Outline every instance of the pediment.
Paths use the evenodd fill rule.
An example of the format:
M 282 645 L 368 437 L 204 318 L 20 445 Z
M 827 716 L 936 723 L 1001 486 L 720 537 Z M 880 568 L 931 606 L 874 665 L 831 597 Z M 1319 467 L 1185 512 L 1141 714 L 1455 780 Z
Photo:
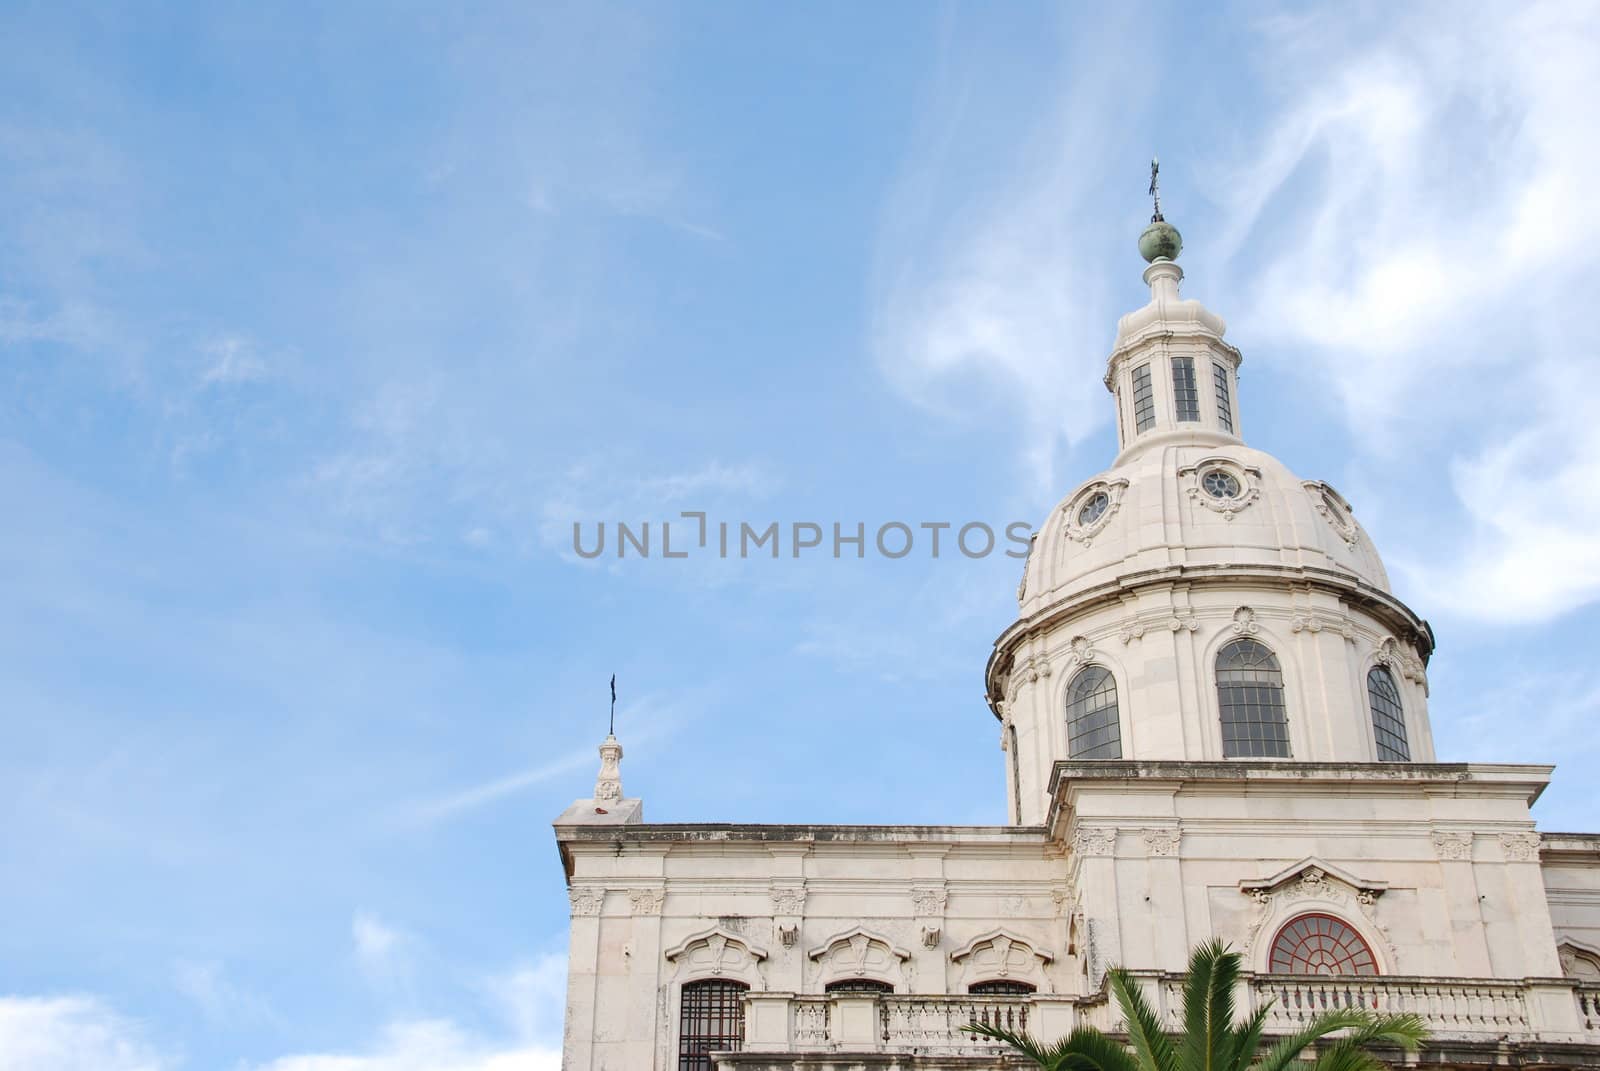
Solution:
M 910 952 L 901 947 L 894 945 L 888 938 L 859 927 L 834 935 L 807 953 L 810 960 L 818 960 L 825 956 L 836 955 L 844 950 L 838 946 L 844 946 L 857 953 L 864 949 L 876 950 L 880 949 L 898 961 L 910 960 Z
M 1011 953 L 1019 953 L 1028 957 L 1036 958 L 1042 963 L 1052 962 L 1055 956 L 1050 951 L 1039 948 L 1026 938 L 998 927 L 975 937 L 959 948 L 950 953 L 950 959 L 956 963 L 976 955 L 981 956 L 986 952 L 1003 963 L 1015 957 Z
M 1292 883 L 1306 883 L 1317 884 L 1331 877 L 1355 891 L 1369 893 L 1373 898 L 1380 895 L 1390 887 L 1386 881 L 1360 877 L 1342 868 L 1314 857 L 1307 857 L 1265 878 L 1241 881 L 1238 886 L 1241 892 L 1253 895 L 1274 894 Z
M 1557 949 L 1560 963 L 1565 976 L 1589 984 L 1600 982 L 1600 949 L 1585 942 L 1566 937 L 1558 943 Z
M 753 944 L 747 938 L 718 927 L 714 927 L 694 934 L 664 952 L 667 961 L 673 961 L 701 947 L 709 948 L 715 956 L 720 956 L 724 949 L 734 948 L 742 951 L 752 959 L 758 961 L 767 958 L 767 950 Z

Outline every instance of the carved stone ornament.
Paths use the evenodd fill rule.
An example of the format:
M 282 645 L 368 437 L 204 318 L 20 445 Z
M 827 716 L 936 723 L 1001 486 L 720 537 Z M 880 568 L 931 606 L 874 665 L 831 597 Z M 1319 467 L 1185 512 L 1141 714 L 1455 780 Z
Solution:
M 1080 827 L 1075 831 L 1072 844 L 1073 852 L 1080 856 L 1095 856 L 1100 857 L 1111 856 L 1115 853 L 1116 839 L 1116 830 L 1102 827 Z
M 771 890 L 771 898 L 774 916 L 803 916 L 807 893 L 803 887 L 778 887 Z
M 921 941 L 924 948 L 931 949 L 937 948 L 941 939 L 941 927 L 925 925 L 920 928 Z
M 1392 636 L 1382 639 L 1375 655 L 1375 661 L 1390 668 L 1405 678 L 1422 686 L 1426 695 L 1428 690 L 1426 670 L 1420 659 L 1414 656 Z
M 1431 838 L 1436 855 L 1441 860 L 1458 861 L 1471 860 L 1473 837 L 1472 833 L 1437 831 L 1433 831 Z
M 1316 512 L 1323 517 L 1345 543 L 1353 549 L 1359 541 L 1359 530 L 1352 517 L 1348 505 L 1332 487 L 1321 481 L 1304 481 L 1303 485 Z
M 1008 704 L 1014 704 L 1023 685 L 1035 683 L 1043 679 L 1048 679 L 1053 673 L 1049 660 L 1045 657 L 1029 655 L 1022 658 L 1014 664 L 1008 676 L 1006 694 Z
M 1054 959 L 1053 954 L 1047 950 L 1037 948 L 1022 936 L 1006 930 L 991 930 L 976 937 L 950 954 L 951 961 L 962 968 L 961 989 L 976 981 L 1017 979 L 1033 981 L 1042 990 L 1046 989 L 1044 967 Z
M 1558 945 L 1558 955 L 1562 970 L 1565 976 L 1579 981 L 1588 986 L 1600 985 L 1600 950 L 1570 939 Z
M 604 888 L 577 886 L 569 889 L 569 897 L 571 905 L 571 914 L 576 917 L 590 917 L 600 915 L 605 893 Z
M 768 957 L 765 950 L 750 943 L 745 937 L 718 927 L 696 933 L 665 952 L 665 959 L 676 966 L 678 978 L 682 980 L 703 977 L 724 977 L 738 979 L 758 990 L 766 990 L 766 984 L 758 968 L 759 963 Z
M 1168 613 L 1164 612 L 1151 616 L 1141 616 L 1129 619 L 1119 628 L 1119 635 L 1123 644 L 1127 645 L 1153 631 L 1168 631 L 1175 633 L 1182 631 L 1197 632 L 1200 626 L 1193 613 L 1185 610 Z
M 1243 635 L 1255 635 L 1259 633 L 1260 627 L 1256 620 L 1256 614 L 1252 607 L 1246 606 L 1241 606 L 1233 613 L 1232 626 L 1233 632 Z
M 1056 888 L 1051 891 L 1052 900 L 1056 915 L 1061 916 L 1070 915 L 1073 905 L 1073 897 L 1071 891 L 1066 888 Z
M 1079 664 L 1085 664 L 1093 660 L 1098 655 L 1092 643 L 1087 637 L 1079 635 L 1072 638 L 1070 642 L 1071 660 Z
M 661 914 L 665 893 L 660 889 L 634 889 L 629 892 L 632 915 L 653 916 Z
M 594 792 L 594 799 L 598 802 L 616 802 L 622 798 L 622 788 L 620 776 L 620 763 L 623 753 L 623 749 L 614 736 L 608 736 L 599 748 L 601 759 L 601 765 Z
M 1241 465 L 1229 458 L 1213 457 L 1202 460 L 1195 465 L 1179 468 L 1178 474 L 1191 501 L 1209 510 L 1220 514 L 1229 521 L 1261 497 L 1260 481 L 1261 471 L 1257 468 Z M 1202 486 L 1204 475 L 1215 470 L 1220 471 L 1232 477 L 1238 487 L 1238 493 L 1231 498 L 1218 498 L 1206 492 Z
M 792 948 L 797 942 L 800 927 L 796 924 L 780 924 L 777 928 L 777 932 L 780 943 L 784 948 Z
M 1290 629 L 1293 633 L 1308 632 L 1314 635 L 1326 630 L 1335 632 L 1343 637 L 1347 642 L 1354 643 L 1357 635 L 1353 621 L 1344 615 L 1320 613 L 1296 613 L 1291 620 Z
M 1386 882 L 1360 878 L 1331 864 L 1307 858 L 1269 877 L 1240 883 L 1240 891 L 1251 898 L 1255 908 L 1243 943 L 1247 964 L 1281 925 L 1306 910 L 1324 910 L 1342 917 L 1353 926 L 1356 916 L 1364 917 L 1368 933 L 1375 932 L 1394 963 L 1395 950 L 1387 929 L 1378 919 L 1376 901 L 1388 888 Z
M 1506 832 L 1499 834 L 1498 838 L 1505 858 L 1509 861 L 1522 862 L 1538 862 L 1541 839 L 1537 832 Z
M 947 893 L 944 888 L 934 887 L 912 889 L 913 912 L 915 917 L 935 917 L 944 915 L 947 902 Z
M 1177 855 L 1180 841 L 1180 831 L 1176 829 L 1146 829 L 1141 835 L 1150 856 L 1157 857 L 1172 857 Z
M 871 977 L 891 982 L 898 988 L 903 978 L 901 965 L 911 957 L 909 952 L 892 944 L 888 939 L 858 928 L 835 936 L 808 952 L 808 958 L 818 963 L 825 980 Z
M 1072 496 L 1063 507 L 1063 531 L 1066 538 L 1079 542 L 1086 547 L 1091 546 L 1095 536 L 1103 530 L 1120 508 L 1124 492 L 1129 485 L 1129 480 L 1120 478 L 1094 481 Z M 1104 494 L 1107 499 L 1105 507 L 1088 524 L 1082 521 L 1083 510 L 1100 494 Z

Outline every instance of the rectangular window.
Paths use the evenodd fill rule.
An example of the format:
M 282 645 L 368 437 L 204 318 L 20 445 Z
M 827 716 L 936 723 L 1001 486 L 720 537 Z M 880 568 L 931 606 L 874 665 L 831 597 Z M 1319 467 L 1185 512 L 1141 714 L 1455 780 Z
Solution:
M 1234 433 L 1234 426 L 1227 369 L 1220 363 L 1214 362 L 1213 366 L 1215 390 L 1215 398 L 1220 422 L 1224 430 L 1230 433 Z
M 1199 420 L 1198 392 L 1193 357 L 1173 357 L 1172 362 L 1176 419 L 1181 422 L 1195 422 Z
M 1155 422 L 1155 416 L 1150 369 L 1149 364 L 1144 364 L 1135 369 L 1133 373 L 1133 397 L 1136 432 L 1142 432 L 1152 427 Z

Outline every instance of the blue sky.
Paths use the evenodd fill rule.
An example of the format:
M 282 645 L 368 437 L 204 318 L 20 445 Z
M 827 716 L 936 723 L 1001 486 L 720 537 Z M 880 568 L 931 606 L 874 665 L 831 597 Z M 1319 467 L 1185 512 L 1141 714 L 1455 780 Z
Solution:
M 1045 5 L 473 5 L 143 6 L 7 3 L 0 15 L 0 529 L 0 865 L 0 1063 L 31 1070 L 494 1071 L 556 1068 L 567 904 L 549 820 L 592 786 L 610 673 L 619 674 L 624 783 L 654 820 L 1003 822 L 1003 767 L 980 676 L 992 639 L 1013 617 L 1019 564 L 1011 558 L 583 561 L 570 551 L 572 521 L 659 520 L 689 509 L 750 522 L 1033 522 L 1112 457 L 1114 436 L 1101 374 L 1117 316 L 1145 301 L 1136 252 L 1149 156 L 1161 153 L 1167 215 L 1184 230 L 1187 291 L 1223 315 L 1246 358 L 1240 397 L 1246 438 L 1345 493 L 1385 554 L 1397 591 L 1437 629 L 1431 707 L 1441 759 L 1561 763 L 1537 815 L 1544 829 L 1593 829 L 1600 681 L 1593 654 L 1600 590 L 1600 403 L 1586 391 L 1600 363 L 1586 320 L 1600 242 L 1599 153 L 1588 105 L 1600 14 L 1592 4 L 1147 7 L 1129 14 Z

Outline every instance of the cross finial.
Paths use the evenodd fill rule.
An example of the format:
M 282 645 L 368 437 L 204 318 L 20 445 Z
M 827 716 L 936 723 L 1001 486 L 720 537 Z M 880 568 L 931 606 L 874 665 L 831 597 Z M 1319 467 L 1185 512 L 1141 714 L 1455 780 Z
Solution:
M 1159 222 L 1163 220 L 1161 210 L 1159 188 L 1159 165 L 1158 158 L 1152 157 L 1150 168 L 1151 172 L 1151 179 L 1148 193 L 1153 197 L 1154 212 L 1151 219 L 1152 222 Z

